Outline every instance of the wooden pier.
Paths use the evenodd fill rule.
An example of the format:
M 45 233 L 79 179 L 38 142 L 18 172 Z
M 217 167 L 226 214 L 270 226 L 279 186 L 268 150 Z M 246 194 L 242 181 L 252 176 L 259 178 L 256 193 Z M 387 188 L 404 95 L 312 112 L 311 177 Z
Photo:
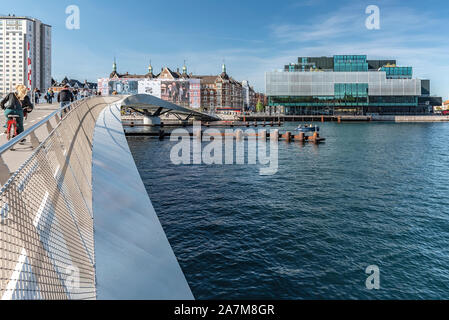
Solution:
M 289 131 L 284 132 L 286 133 L 281 133 L 277 130 L 271 133 L 264 130 L 257 133 L 246 133 L 241 130 L 237 130 L 232 133 L 220 132 L 222 133 L 211 133 L 202 131 L 198 131 L 193 133 L 177 134 L 175 135 L 180 136 L 188 136 L 194 138 L 200 139 L 205 136 L 213 137 L 217 136 L 224 137 L 232 137 L 236 139 L 236 140 L 240 140 L 251 137 L 251 138 L 268 139 L 276 139 L 276 137 L 278 141 L 283 141 L 290 142 L 294 141 L 301 142 L 308 142 L 317 143 L 324 142 L 326 138 L 320 137 L 319 132 L 315 132 L 311 135 L 306 135 L 304 132 L 300 132 L 296 135 Z M 161 141 L 166 137 L 170 137 L 171 133 L 164 132 L 164 130 L 160 130 L 157 132 L 127 132 L 125 129 L 125 136 L 141 136 L 158 137 Z

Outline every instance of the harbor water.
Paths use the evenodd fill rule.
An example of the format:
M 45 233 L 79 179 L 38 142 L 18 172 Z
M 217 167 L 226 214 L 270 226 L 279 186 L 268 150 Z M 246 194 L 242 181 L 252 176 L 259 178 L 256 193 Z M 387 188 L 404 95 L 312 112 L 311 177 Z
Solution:
M 143 181 L 164 229 L 195 297 L 201 299 L 449 299 L 449 123 L 320 123 L 320 134 L 327 139 L 322 145 L 279 142 L 279 170 L 275 175 L 259 176 L 260 165 L 175 165 L 170 160 L 170 150 L 177 142 L 146 137 L 129 137 L 128 142 Z M 366 286 L 366 268 L 371 265 L 379 266 L 380 289 L 370 290 Z M 282 130 L 293 130 L 299 123 L 286 123 Z

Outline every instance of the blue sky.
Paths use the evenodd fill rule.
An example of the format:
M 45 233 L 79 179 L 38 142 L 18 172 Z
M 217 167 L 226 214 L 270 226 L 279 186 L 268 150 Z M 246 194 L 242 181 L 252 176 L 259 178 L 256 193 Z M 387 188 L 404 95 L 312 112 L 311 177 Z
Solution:
M 246 79 L 260 91 L 264 91 L 264 72 L 277 69 L 301 56 L 344 54 L 366 54 L 373 59 L 380 58 L 397 59 L 399 65 L 414 66 L 414 76 L 431 79 L 431 89 L 433 94 L 449 98 L 449 22 L 449 2 L 441 0 L 410 1 L 342 1 L 312 0 L 298 1 L 288 0 L 266 1 L 241 0 L 139 1 L 134 0 L 122 1 L 85 0 L 79 1 L 2 1 L 0 13 L 33 16 L 53 26 L 53 76 L 59 81 L 66 75 L 70 78 L 87 79 L 93 81 L 110 73 L 113 59 L 116 55 L 119 72 L 146 73 L 150 58 L 156 72 L 164 65 L 174 69 L 181 68 L 185 58 L 189 72 L 200 74 L 216 74 L 220 72 L 222 61 L 226 62 L 228 73 L 238 80 Z M 380 30 L 368 30 L 365 26 L 365 8 L 369 5 L 377 5 L 380 9 Z M 80 30 L 65 29 L 66 7 L 74 4 L 80 6 Z

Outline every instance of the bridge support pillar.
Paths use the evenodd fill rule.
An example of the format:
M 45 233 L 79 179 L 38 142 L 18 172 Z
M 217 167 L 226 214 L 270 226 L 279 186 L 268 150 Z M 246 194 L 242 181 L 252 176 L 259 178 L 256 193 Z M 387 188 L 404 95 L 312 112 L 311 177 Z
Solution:
M 159 116 L 144 115 L 143 120 L 143 124 L 146 125 L 152 125 L 156 126 L 161 125 L 161 120 Z

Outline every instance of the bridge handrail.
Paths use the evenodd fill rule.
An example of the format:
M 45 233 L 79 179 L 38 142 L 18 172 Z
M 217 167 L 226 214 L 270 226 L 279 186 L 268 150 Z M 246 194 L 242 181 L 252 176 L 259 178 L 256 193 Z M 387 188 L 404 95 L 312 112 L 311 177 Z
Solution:
M 68 108 L 74 109 L 78 105 L 93 97 L 87 97 L 82 99 L 74 101 L 67 105 L 54 111 L 43 119 L 38 122 L 6 143 L 0 146 L 0 156 L 5 152 L 10 150 L 23 139 L 34 133 L 38 129 L 60 113 Z
M 70 111 L 54 126 L 47 127 L 49 133 L 32 152 L 25 162 L 10 177 L 0 190 L 0 264 L 2 265 L 0 281 L 0 299 L 96 299 L 96 294 L 91 175 L 92 140 L 96 120 L 102 108 L 116 99 L 105 97 L 93 97 L 73 103 Z M 40 124 L 35 124 L 24 136 L 33 132 Z M 53 111 L 43 122 L 55 114 Z

